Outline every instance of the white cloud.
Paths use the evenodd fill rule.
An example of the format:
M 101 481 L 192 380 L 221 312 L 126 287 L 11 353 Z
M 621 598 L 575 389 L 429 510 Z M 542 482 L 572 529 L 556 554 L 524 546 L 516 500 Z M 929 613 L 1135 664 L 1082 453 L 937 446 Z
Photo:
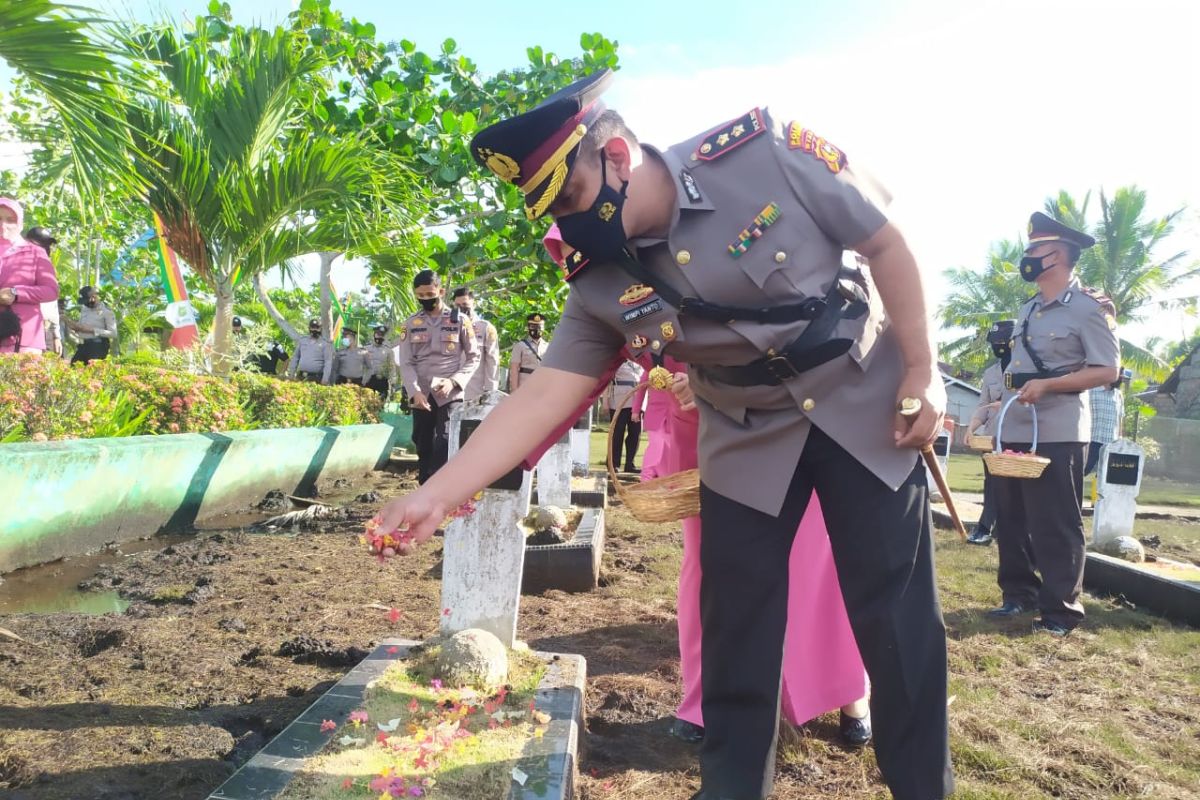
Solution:
M 799 118 L 847 151 L 852 161 L 870 168 L 897 198 L 892 209 L 929 276 L 935 302 L 945 291 L 940 272 L 948 266 L 982 266 L 989 242 L 1021 233 L 1030 213 L 1062 187 L 1079 196 L 1090 189 L 1135 183 L 1148 191 L 1152 214 L 1200 201 L 1200 111 L 1195 100 L 1200 70 L 1192 45 L 1200 25 L 1200 4 L 1178 0 L 1143 0 L 1137 4 L 1105 2 L 1021 2 L 960 4 L 912 18 L 875 37 L 834 51 L 782 55 L 774 66 L 729 67 L 682 73 L 663 60 L 651 65 L 639 59 L 619 76 L 610 99 L 645 141 L 669 145 L 763 103 L 779 118 Z M 1171 245 L 1200 257 L 1200 223 L 1194 209 Z M 1125 330 L 1130 339 L 1143 339 L 1151 330 Z

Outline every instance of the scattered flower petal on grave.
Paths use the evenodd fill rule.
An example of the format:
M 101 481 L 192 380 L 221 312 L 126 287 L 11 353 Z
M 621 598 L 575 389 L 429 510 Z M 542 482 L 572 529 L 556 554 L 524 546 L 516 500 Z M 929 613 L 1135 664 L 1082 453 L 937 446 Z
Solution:
M 362 709 L 351 712 L 348 718 L 349 722 L 357 727 L 368 721 L 368 713 Z
M 330 732 L 334 730 L 338 727 L 336 723 L 331 720 L 323 720 L 320 727 L 320 732 L 325 733 Z
M 360 745 L 365 744 L 366 739 L 359 737 L 352 737 L 348 735 L 345 735 L 338 740 L 338 744 L 343 746 Z
M 388 613 L 388 618 L 391 623 L 394 624 L 398 623 L 402 615 L 398 608 L 392 607 Z M 398 649 L 393 646 L 388 651 L 390 654 L 396 652 Z
M 408 705 L 408 710 L 412 713 L 416 713 L 419 709 L 419 704 L 417 700 L 413 697 Z
M 524 786 L 528 778 L 527 774 L 523 772 L 520 768 L 514 767 L 512 771 L 512 777 L 520 786 Z
M 433 689 L 439 691 L 443 690 L 443 683 L 440 679 L 432 679 L 430 684 Z
M 344 790 L 350 790 L 353 786 L 353 778 L 345 778 L 340 786 Z
M 535 710 L 532 714 L 532 717 L 535 722 L 540 725 L 545 725 L 549 724 L 551 720 L 551 716 L 544 712 Z
M 543 738 L 547 728 L 540 727 L 533 730 L 533 735 L 535 739 L 539 739 Z
M 399 648 L 395 646 L 391 646 L 384 651 L 389 655 L 395 655 L 399 652 Z
M 400 718 L 395 718 L 385 723 L 378 723 L 377 726 L 380 731 L 388 733 L 394 732 L 397 728 L 400 722 Z
M 443 616 L 449 616 L 451 612 L 451 608 L 444 608 L 442 612 Z
M 602 784 L 602 789 L 607 792 L 612 790 L 613 786 L 614 785 L 612 781 L 607 781 Z

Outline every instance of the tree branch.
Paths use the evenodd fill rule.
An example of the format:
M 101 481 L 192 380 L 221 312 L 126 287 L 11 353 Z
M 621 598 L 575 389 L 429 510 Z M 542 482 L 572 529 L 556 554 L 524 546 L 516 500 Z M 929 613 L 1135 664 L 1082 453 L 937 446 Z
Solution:
M 252 276 L 253 285 L 258 296 L 271 318 L 282 331 L 294 341 L 298 341 L 301 337 L 299 333 L 284 317 L 269 297 L 264 284 L 264 271 L 259 271 Z

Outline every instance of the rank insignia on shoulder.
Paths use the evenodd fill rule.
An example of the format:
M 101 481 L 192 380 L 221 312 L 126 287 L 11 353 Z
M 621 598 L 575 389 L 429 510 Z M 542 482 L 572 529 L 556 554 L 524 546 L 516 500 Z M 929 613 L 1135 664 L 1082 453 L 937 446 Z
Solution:
M 647 298 L 655 292 L 654 288 L 643 284 L 638 283 L 630 286 L 620 295 L 619 299 L 620 305 L 629 306 L 635 305 Z
M 1115 317 L 1111 314 L 1105 312 L 1104 317 L 1109 329 L 1115 331 L 1118 326 Z
M 702 201 L 702 196 L 694 178 L 687 169 L 681 169 L 679 175 L 682 184 L 690 202 L 695 203 Z
M 772 202 L 767 205 L 755 218 L 750 226 L 740 232 L 737 240 L 728 246 L 728 251 L 734 258 L 738 258 L 748 250 L 755 240 L 762 237 L 764 230 L 778 220 L 781 215 L 781 211 L 776 203 Z
M 711 161 L 752 139 L 765 131 L 766 127 L 762 110 L 755 108 L 745 115 L 715 128 L 702 138 L 696 152 L 697 159 L 703 161 Z
M 631 339 L 631 347 L 635 349 L 644 349 L 648 344 L 648 340 L 644 335 L 638 334 Z
M 847 166 L 847 158 L 843 152 L 823 137 L 793 121 L 789 124 L 787 136 L 787 144 L 790 149 L 798 149 L 822 161 L 830 172 L 839 173 Z
M 565 280 L 569 281 L 590 261 L 580 250 L 576 250 L 566 257 L 564 264 L 565 276 Z

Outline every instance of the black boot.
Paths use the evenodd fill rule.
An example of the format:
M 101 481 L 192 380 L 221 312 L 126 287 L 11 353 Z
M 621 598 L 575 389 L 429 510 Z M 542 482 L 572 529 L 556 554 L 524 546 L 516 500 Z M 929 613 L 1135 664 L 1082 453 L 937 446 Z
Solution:
M 676 718 L 672 723 L 669 730 L 670 735 L 688 744 L 698 744 L 702 742 L 704 738 L 704 728 L 684 720 Z

